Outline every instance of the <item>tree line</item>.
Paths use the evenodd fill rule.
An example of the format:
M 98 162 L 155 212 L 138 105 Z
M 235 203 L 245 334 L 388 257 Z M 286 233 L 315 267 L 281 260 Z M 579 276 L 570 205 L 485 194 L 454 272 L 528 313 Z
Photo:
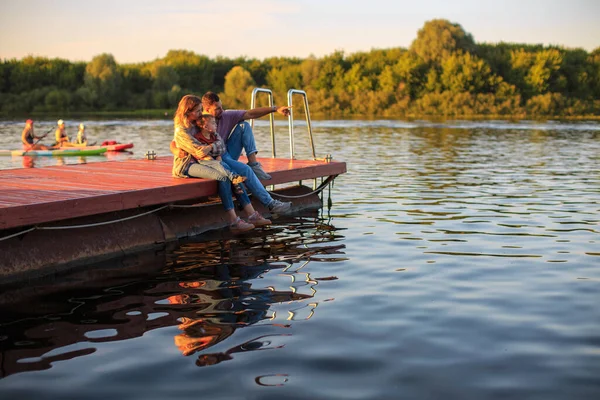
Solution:
M 248 108 L 252 89 L 256 87 L 267 87 L 273 91 L 276 103 L 286 104 L 288 88 L 306 90 L 312 115 L 329 118 L 356 117 L 378 117 L 401 118 L 416 116 L 441 116 L 568 117 L 600 115 L 600 46 L 590 53 L 582 49 L 568 49 L 564 47 L 507 43 L 489 44 L 477 42 L 458 24 L 439 19 L 426 22 L 409 48 L 378 49 L 350 54 L 338 51 L 323 57 L 294 58 L 276 57 L 261 60 L 243 57 L 233 59 L 222 57 L 212 58 L 186 50 L 171 50 L 162 58 L 147 62 L 119 65 L 111 54 L 97 55 L 89 63 L 29 56 L 19 60 L 13 59 L 0 61 L 0 112 L 6 116 L 36 113 L 102 112 L 152 109 L 173 110 L 182 96 L 188 93 L 201 94 L 209 90 L 219 93 L 227 108 Z

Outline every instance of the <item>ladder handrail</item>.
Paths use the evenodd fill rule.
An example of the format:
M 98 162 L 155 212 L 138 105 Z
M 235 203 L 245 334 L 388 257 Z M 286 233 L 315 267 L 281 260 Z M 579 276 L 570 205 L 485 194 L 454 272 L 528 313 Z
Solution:
M 313 159 L 316 159 L 315 147 L 312 132 L 312 128 L 308 103 L 306 92 L 302 90 L 290 89 L 287 96 L 288 98 L 288 105 L 290 108 L 290 112 L 288 118 L 289 129 L 290 143 L 290 158 L 294 160 L 294 126 L 293 111 L 292 102 L 294 94 L 298 94 L 302 96 L 304 100 L 306 122 L 307 124 L 308 133 L 312 151 Z
M 295 89 L 289 89 L 287 94 L 289 111 L 290 111 L 288 118 L 290 149 L 290 159 L 295 159 L 294 144 L 294 129 L 293 106 L 293 95 L 301 95 L 304 101 L 305 113 L 306 121 L 313 159 L 316 159 L 316 154 L 312 131 L 312 127 L 306 91 Z M 254 109 L 256 106 L 256 98 L 258 93 L 266 93 L 268 96 L 269 106 L 273 107 L 274 103 L 273 94 L 271 90 L 267 88 L 253 88 L 250 109 Z M 272 158 L 276 158 L 276 150 L 274 128 L 274 113 L 269 113 L 270 123 L 271 138 L 272 148 Z M 251 121 L 251 127 L 254 128 L 254 118 Z
M 256 98 L 257 94 L 261 92 L 268 94 L 269 104 L 273 108 L 274 104 L 273 94 L 271 90 L 266 88 L 254 88 L 252 93 L 250 109 L 255 108 L 256 104 Z M 275 141 L 274 128 L 274 114 L 270 112 L 269 116 L 270 120 L 270 128 L 272 148 L 272 158 L 276 157 Z M 252 119 L 250 124 L 253 130 L 254 127 L 254 119 Z

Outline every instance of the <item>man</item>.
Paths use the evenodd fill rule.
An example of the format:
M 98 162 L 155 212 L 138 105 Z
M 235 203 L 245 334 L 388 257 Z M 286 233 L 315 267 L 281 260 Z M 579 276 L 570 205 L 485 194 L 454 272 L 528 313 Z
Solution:
M 257 150 L 255 141 L 251 126 L 246 120 L 260 118 L 271 113 L 276 112 L 286 117 L 290 115 L 289 107 L 285 106 L 275 107 L 260 107 L 249 110 L 224 110 L 219 97 L 215 92 L 206 92 L 202 98 L 202 107 L 204 112 L 214 116 L 217 122 L 217 131 L 225 143 L 229 154 L 234 160 L 238 160 L 243 149 L 245 151 L 248 161 L 248 166 L 250 166 L 260 180 L 268 180 L 272 177 L 264 171 L 261 165 L 256 158 Z

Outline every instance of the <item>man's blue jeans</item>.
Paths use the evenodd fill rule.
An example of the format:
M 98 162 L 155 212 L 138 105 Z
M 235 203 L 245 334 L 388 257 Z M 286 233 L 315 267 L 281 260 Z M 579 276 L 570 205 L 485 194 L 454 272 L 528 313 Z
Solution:
M 264 187 L 252 169 L 247 164 L 234 160 L 230 154 L 227 152 L 222 156 L 222 160 L 233 172 L 238 174 L 247 178 L 244 184 L 254 196 L 256 196 L 263 205 L 268 207 L 271 203 L 273 199 Z
M 249 123 L 244 121 L 237 125 L 230 134 L 226 141 L 227 151 L 233 160 L 238 160 L 243 150 L 245 150 L 246 155 L 254 154 L 258 151 L 256 145 L 252 129 Z
M 236 125 L 226 141 L 227 151 L 221 158 L 230 168 L 233 171 L 239 175 L 245 176 L 247 179 L 244 183 L 252 194 L 257 197 L 260 202 L 265 206 L 269 206 L 273 200 L 253 171 L 248 165 L 238 161 L 243 149 L 246 155 L 252 154 L 258 151 L 256 145 L 252 129 L 248 122 L 244 121 Z

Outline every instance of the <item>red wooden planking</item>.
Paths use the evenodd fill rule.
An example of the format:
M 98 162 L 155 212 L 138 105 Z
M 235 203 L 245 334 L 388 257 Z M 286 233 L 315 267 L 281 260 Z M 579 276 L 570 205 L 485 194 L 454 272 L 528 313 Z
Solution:
M 160 157 L 155 161 L 143 160 L 111 161 L 102 163 L 78 164 L 30 169 L 8 170 L 0 171 L 0 185 L 3 189 L 0 193 L 0 229 L 4 229 L 133 208 L 162 204 L 195 198 L 216 195 L 216 184 L 213 180 L 195 179 L 178 179 L 171 176 L 172 157 Z M 277 159 L 260 159 L 266 171 L 272 174 L 273 179 L 262 183 L 270 185 L 285 183 L 344 173 L 346 169 L 345 163 L 339 162 L 326 163 L 322 161 Z
M 136 187 L 174 185 L 178 179 L 174 178 L 169 175 L 162 178 L 148 176 L 140 178 L 139 176 L 110 175 L 87 174 L 74 173 L 67 174 L 55 171 L 46 171 L 43 176 L 38 175 L 35 179 L 22 179 L 16 178 L 4 183 L 7 186 L 21 185 L 30 183 L 34 183 L 36 187 L 56 185 L 56 188 L 63 188 L 71 186 L 75 186 L 79 188 L 115 188 L 119 190 Z

